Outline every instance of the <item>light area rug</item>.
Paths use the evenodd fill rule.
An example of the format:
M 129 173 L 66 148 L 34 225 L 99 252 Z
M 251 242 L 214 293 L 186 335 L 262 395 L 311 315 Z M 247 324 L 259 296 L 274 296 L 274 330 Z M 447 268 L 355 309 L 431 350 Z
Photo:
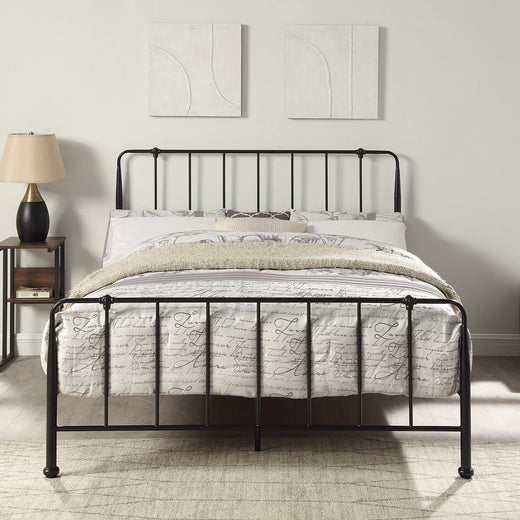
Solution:
M 520 443 L 473 443 L 475 476 L 469 482 L 458 477 L 459 449 L 457 439 L 443 441 L 348 437 L 273 437 L 265 435 L 262 452 L 254 452 L 252 438 L 195 438 L 189 437 L 126 439 L 59 440 L 58 451 L 59 479 L 46 479 L 42 473 L 45 456 L 44 442 L 0 441 L 0 519 L 168 519 L 172 520 L 227 519 L 337 519 L 376 520 L 436 518 L 457 519 L 470 514 L 472 518 L 491 520 L 520 518 Z

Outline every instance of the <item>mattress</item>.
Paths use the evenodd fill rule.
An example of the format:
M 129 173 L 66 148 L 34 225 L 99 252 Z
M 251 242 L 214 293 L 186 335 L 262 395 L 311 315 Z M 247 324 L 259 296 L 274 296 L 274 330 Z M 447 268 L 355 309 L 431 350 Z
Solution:
M 123 278 L 89 293 L 90 298 L 109 294 L 114 297 L 273 297 L 313 297 L 334 298 L 351 297 L 398 298 L 410 295 L 416 298 L 447 298 L 438 287 L 414 277 L 368 269 L 327 267 L 294 269 L 191 269 L 145 272 Z M 261 308 L 261 396 L 305 398 L 307 394 L 307 322 L 306 305 L 301 303 L 262 303 Z M 344 396 L 358 392 L 357 335 L 357 307 L 355 303 L 312 303 L 311 308 L 311 379 L 312 397 Z M 212 303 L 210 317 L 210 366 L 212 394 L 255 397 L 257 384 L 256 359 L 257 316 L 255 303 Z M 206 312 L 204 303 L 161 303 L 160 308 L 160 395 L 204 394 L 206 386 Z M 459 385 L 459 343 L 461 320 L 457 310 L 449 304 L 421 305 L 413 310 L 413 394 L 418 397 L 446 397 L 457 392 Z M 99 304 L 75 303 L 56 315 L 59 393 L 98 397 L 104 393 L 104 312 Z M 121 303 L 110 308 L 110 395 L 149 395 L 155 393 L 155 304 Z M 407 310 L 403 304 L 367 304 L 362 304 L 362 392 L 393 395 L 408 394 Z M 174 233 L 143 242 L 134 250 L 134 254 L 183 243 L 289 242 L 303 244 L 322 244 L 386 254 L 403 261 L 416 259 L 411 253 L 376 242 L 337 235 L 319 235 L 307 233 L 260 233 L 199 231 Z M 46 334 L 42 346 L 42 362 L 46 362 L 47 340 Z

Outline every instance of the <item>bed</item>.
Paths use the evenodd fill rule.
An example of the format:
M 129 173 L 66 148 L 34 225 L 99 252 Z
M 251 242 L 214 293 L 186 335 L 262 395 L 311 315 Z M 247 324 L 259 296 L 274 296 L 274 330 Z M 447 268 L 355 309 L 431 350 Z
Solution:
M 61 431 L 89 431 L 237 429 L 254 431 L 255 450 L 261 450 L 261 431 L 277 429 L 384 431 L 447 431 L 460 433 L 461 453 L 460 477 L 471 479 L 470 369 L 471 355 L 465 310 L 453 288 L 406 249 L 401 203 L 400 170 L 398 155 L 386 150 L 165 150 L 154 148 L 125 150 L 117 159 L 116 208 L 110 215 L 102 269 L 92 273 L 52 308 L 42 347 L 42 362 L 47 371 L 47 463 L 43 472 L 48 478 L 57 477 L 57 433 Z M 364 158 L 384 156 L 393 159 L 393 211 L 386 213 L 366 212 L 363 207 Z M 153 157 L 153 210 L 124 210 L 123 159 L 138 156 Z M 358 207 L 356 212 L 329 211 L 330 161 L 347 156 L 357 158 Z M 256 163 L 256 210 L 227 209 L 226 167 L 237 157 L 251 157 Z M 158 210 L 160 156 L 182 158 L 186 166 L 187 210 Z M 295 210 L 295 162 L 302 158 L 318 159 L 323 169 L 324 209 L 311 211 Z M 221 209 L 193 210 L 193 179 L 196 157 L 213 156 L 220 160 Z M 262 210 L 262 166 L 266 157 L 283 157 L 288 165 L 290 209 Z M 363 416 L 363 399 L 368 394 L 406 395 L 408 399 L 408 425 L 369 424 Z M 100 425 L 57 425 L 59 393 L 84 398 L 102 396 L 104 420 Z M 459 394 L 460 424 L 440 426 L 415 424 L 413 399 L 447 397 Z M 159 398 L 171 395 L 201 395 L 205 397 L 204 421 L 199 424 L 165 424 L 161 419 Z M 150 424 L 112 424 L 109 420 L 110 399 L 115 396 L 155 396 L 154 422 Z M 213 396 L 247 397 L 254 405 L 254 422 L 240 424 L 214 424 L 210 411 Z M 356 419 L 346 424 L 315 424 L 312 405 L 319 399 L 345 396 L 356 396 Z M 272 397 L 301 400 L 307 405 L 304 424 L 271 424 L 262 419 L 263 400 Z

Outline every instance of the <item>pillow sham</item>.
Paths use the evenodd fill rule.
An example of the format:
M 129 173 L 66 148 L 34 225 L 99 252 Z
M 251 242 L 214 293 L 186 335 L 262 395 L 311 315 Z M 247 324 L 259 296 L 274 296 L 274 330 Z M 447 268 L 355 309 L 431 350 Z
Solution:
M 391 221 L 349 220 L 318 220 L 307 223 L 306 231 L 310 233 L 344 235 L 356 238 L 360 238 L 380 242 L 400 249 L 407 250 L 405 235 L 406 225 L 402 222 Z
M 318 211 L 301 211 L 291 210 L 290 215 L 290 220 L 295 220 L 301 222 L 311 222 L 329 220 L 360 220 L 375 221 L 398 222 L 404 222 L 404 217 L 402 213 L 395 212 L 391 213 L 359 212 Z
M 218 231 L 236 231 L 259 232 L 286 232 L 301 233 L 305 231 L 307 224 L 288 220 L 282 220 L 275 218 L 264 218 L 247 217 L 243 218 L 215 218 L 215 229 Z
M 144 217 L 219 217 L 223 217 L 225 213 L 225 209 L 203 210 L 163 210 L 141 209 L 134 209 L 130 210 L 112 210 L 110 214 L 110 218 Z
M 125 257 L 143 241 L 168 233 L 196 230 L 215 230 L 215 217 L 224 215 L 224 210 L 206 211 L 191 210 L 181 211 L 157 210 L 113 210 L 110 214 L 102 261 L 103 266 L 108 265 Z
M 246 212 L 231 210 L 225 210 L 225 216 L 231 218 L 264 218 L 284 220 L 290 220 L 290 211 L 277 212 L 271 211 Z

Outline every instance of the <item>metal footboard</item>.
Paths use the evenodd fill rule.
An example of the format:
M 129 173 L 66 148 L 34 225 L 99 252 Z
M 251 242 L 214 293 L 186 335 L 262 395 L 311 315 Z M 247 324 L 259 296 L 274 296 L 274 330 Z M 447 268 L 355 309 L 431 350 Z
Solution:
M 47 428 L 45 477 L 56 478 L 60 472 L 57 463 L 57 433 L 69 431 L 133 431 L 156 430 L 249 430 L 254 432 L 255 450 L 261 450 L 261 432 L 274 429 L 301 430 L 417 431 L 460 432 L 461 462 L 458 472 L 462 478 L 470 479 L 474 472 L 471 466 L 470 358 L 466 314 L 462 304 L 449 299 L 433 299 L 407 297 L 403 298 L 193 298 L 155 298 L 151 297 L 117 298 L 107 295 L 101 298 L 64 298 L 51 309 L 47 377 Z M 105 319 L 104 342 L 104 420 L 102 425 L 59 426 L 57 422 L 58 370 L 57 362 L 56 315 L 65 304 L 80 303 L 97 303 L 103 307 Z M 459 389 L 460 423 L 456 425 L 435 426 L 415 424 L 413 402 L 413 334 L 412 317 L 414 308 L 418 305 L 441 305 L 450 304 L 459 310 L 461 319 L 460 352 L 460 385 Z M 140 303 L 155 304 L 155 415 L 153 424 L 137 425 L 109 424 L 110 346 L 110 325 L 109 312 L 112 306 L 122 303 Z M 159 407 L 160 391 L 160 306 L 167 303 L 205 303 L 206 338 L 205 407 L 204 421 L 199 424 L 162 424 Z M 218 303 L 247 303 L 256 305 L 256 377 L 255 422 L 248 424 L 212 424 L 211 419 L 211 369 L 210 365 L 211 349 L 211 306 Z M 357 420 L 350 424 L 314 424 L 312 409 L 312 306 L 316 303 L 356 304 L 357 312 Z M 362 333 L 363 306 L 369 304 L 402 304 L 407 310 L 408 425 L 366 424 L 363 417 L 363 377 L 362 354 L 363 350 Z M 265 423 L 262 419 L 262 358 L 261 313 L 262 305 L 268 303 L 297 303 L 306 305 L 307 320 L 306 339 L 306 424 L 281 425 Z

